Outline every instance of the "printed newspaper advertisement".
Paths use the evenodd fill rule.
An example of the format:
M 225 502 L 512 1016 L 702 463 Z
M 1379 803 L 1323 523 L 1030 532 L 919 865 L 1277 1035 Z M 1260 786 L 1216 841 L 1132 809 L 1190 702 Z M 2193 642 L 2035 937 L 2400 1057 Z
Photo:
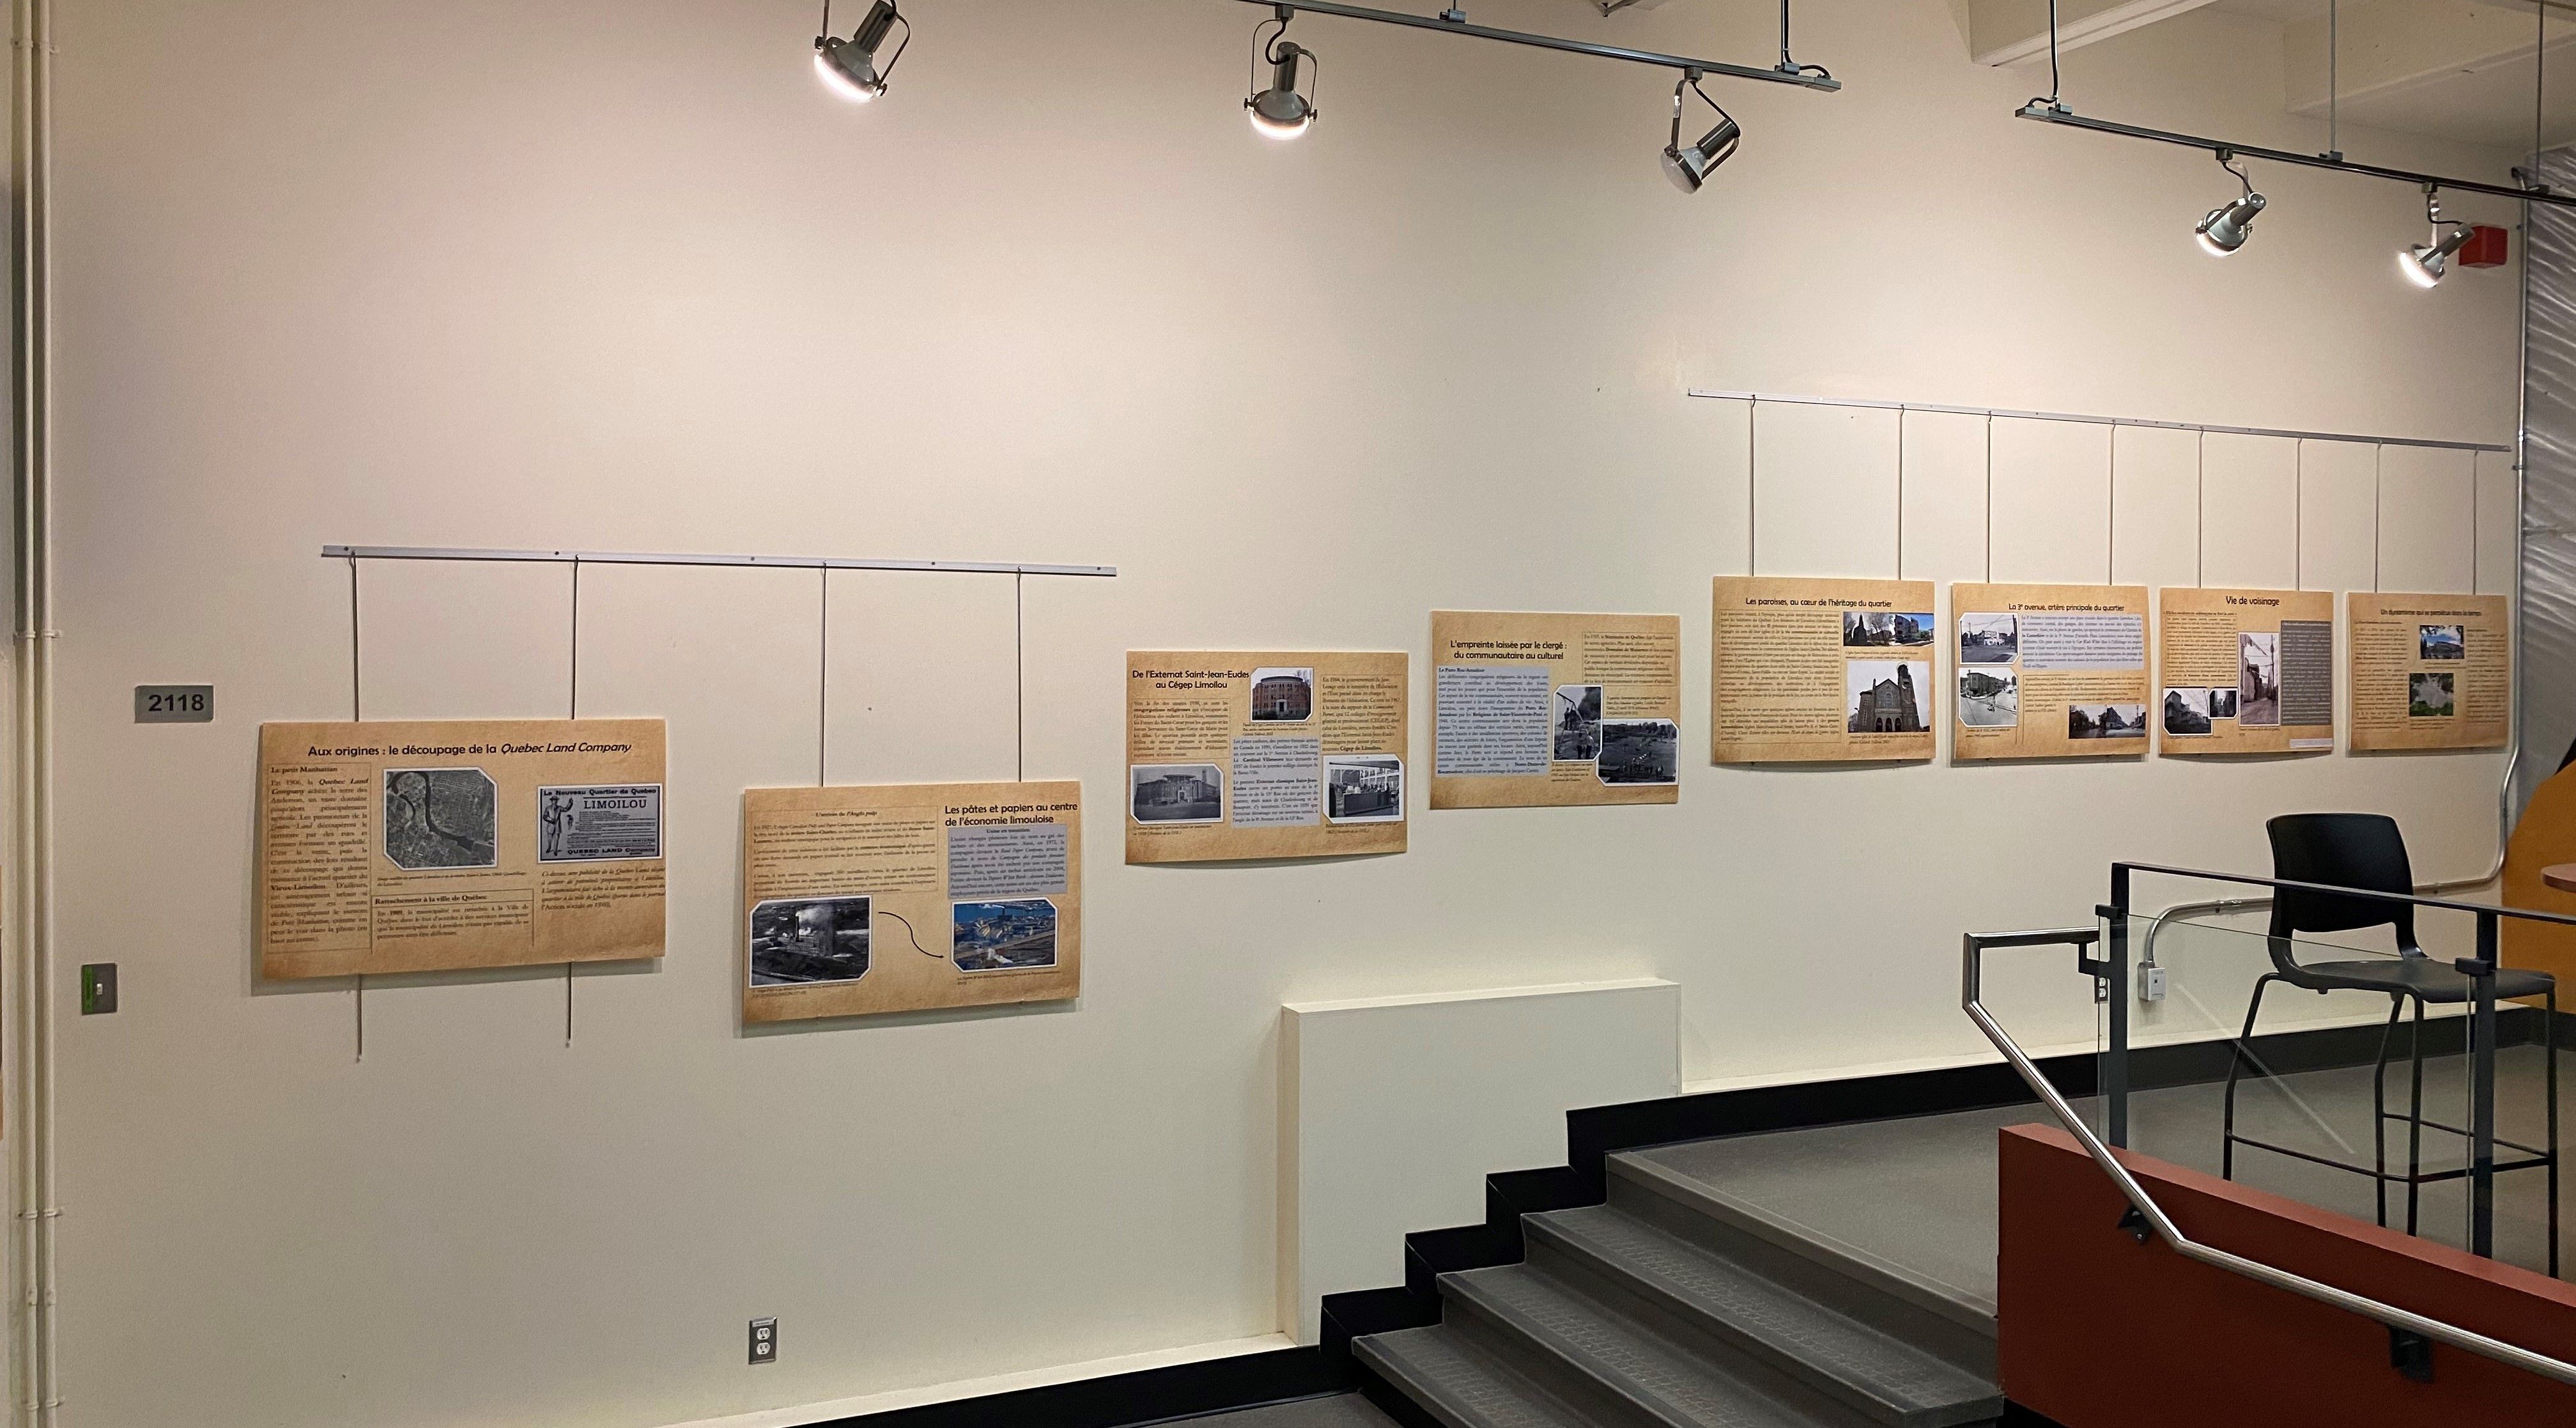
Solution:
M 1677 802 L 1680 622 L 1678 616 L 1436 611 L 1431 618 L 1435 667 L 1433 809 Z
M 2166 587 L 2159 592 L 2158 750 L 2166 755 L 2187 755 L 2331 751 L 2334 743 L 2334 665 L 2333 596 L 2326 592 Z
M 1399 652 L 1189 652 L 1131 651 L 1128 662 L 1126 861 L 1135 864 L 1403 852 L 1407 845 L 1408 656 Z
M 1720 576 L 1714 581 L 1711 756 L 1717 763 L 1918 760 L 1933 758 L 1937 651 L 1941 643 L 1932 582 Z
M 2355 750 L 2468 749 L 2500 747 L 2508 741 L 2511 692 L 2510 629 L 2505 596 L 2349 592 L 2353 696 L 2351 746 Z
M 263 976 L 295 978 L 660 957 L 664 949 L 664 723 L 658 719 L 270 723 L 262 726 L 255 916 Z
M 2149 674 L 2147 633 L 2149 597 L 2147 587 L 1959 583 L 1951 585 L 1950 604 L 1955 631 L 1953 758 L 1960 760 L 2144 756 L 2148 747 Z
M 1072 781 L 911 785 L 756 788 L 744 792 L 743 1021 L 759 1023 L 1072 998 L 1080 992 L 1080 784 Z

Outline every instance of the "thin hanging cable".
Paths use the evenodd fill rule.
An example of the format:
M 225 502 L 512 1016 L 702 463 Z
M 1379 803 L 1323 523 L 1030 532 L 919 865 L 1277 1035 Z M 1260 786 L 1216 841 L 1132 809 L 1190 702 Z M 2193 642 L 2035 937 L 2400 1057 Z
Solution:
M 2064 109 L 2061 99 L 2062 83 L 2060 72 L 2058 0 L 2049 0 L 2049 51 L 2051 86 L 2046 106 L 2052 109 Z
M 1782 0 L 1781 13 L 1779 72 L 1794 75 L 1814 74 L 1828 80 L 1832 78 L 1830 70 L 1820 65 L 1797 63 L 1791 56 L 1791 0 Z
M 2339 141 L 2339 0 L 2329 0 L 2329 142 L 2326 156 L 2338 160 L 2342 158 Z

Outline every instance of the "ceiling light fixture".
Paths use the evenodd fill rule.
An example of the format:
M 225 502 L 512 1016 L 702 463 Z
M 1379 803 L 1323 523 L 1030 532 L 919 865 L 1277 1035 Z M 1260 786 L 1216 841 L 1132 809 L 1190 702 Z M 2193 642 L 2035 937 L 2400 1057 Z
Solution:
M 1699 88 L 1700 70 L 1686 69 L 1674 92 L 1670 138 L 1662 154 L 1665 172 L 1679 190 L 1693 194 L 1701 188 L 1708 175 L 1734 155 L 1743 135 L 1737 121 Z M 1681 141 L 1681 124 L 1686 92 L 1695 93 L 1718 114 L 1720 122 L 1686 148 Z
M 1284 32 L 1296 11 L 1285 4 L 1276 7 L 1275 19 L 1256 26 L 1254 52 L 1254 84 L 1258 86 L 1260 65 L 1270 66 L 1270 85 L 1252 92 L 1244 102 L 1254 129 L 1267 137 L 1284 140 L 1302 136 L 1312 126 L 1318 112 L 1313 99 L 1315 80 L 1308 81 L 1306 94 L 1299 93 L 1299 60 L 1316 60 L 1313 52 L 1284 39 Z M 1277 27 L 1265 46 L 1261 31 L 1274 23 Z M 1320 62 L 1315 62 L 1314 72 L 1319 80 Z
M 2200 222 L 2196 230 L 2199 243 L 2212 256 L 2225 257 L 2237 252 L 2249 238 L 2252 223 L 2267 205 L 2267 199 L 2255 191 L 2246 172 L 2234 163 L 2232 150 L 2220 149 L 2217 156 L 2220 165 L 2239 179 L 2244 191 L 2241 198 L 2214 209 Z
M 910 37 L 909 20 L 901 16 L 893 0 L 876 0 L 851 37 L 845 41 L 830 34 L 830 0 L 824 0 L 822 31 L 814 41 L 814 63 L 817 73 L 833 91 L 854 102 L 867 103 L 885 93 L 890 75 Z M 905 32 L 894 53 L 879 66 L 876 55 L 895 25 L 901 23 Z
M 2400 270 L 2410 281 L 2428 290 L 2440 282 L 2447 271 L 2450 258 L 2472 238 L 2474 229 L 2452 220 L 2447 236 L 2443 231 L 2446 220 L 2441 215 L 2437 187 L 2427 185 L 2427 218 L 2432 227 L 2433 242 L 2414 246 L 2398 253 Z

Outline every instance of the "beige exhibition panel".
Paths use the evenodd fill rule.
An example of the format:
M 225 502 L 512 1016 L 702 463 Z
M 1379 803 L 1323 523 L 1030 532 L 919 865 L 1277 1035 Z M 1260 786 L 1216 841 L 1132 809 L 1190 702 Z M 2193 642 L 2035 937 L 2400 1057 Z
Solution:
M 255 927 L 263 976 L 292 978 L 653 958 L 664 953 L 663 791 L 666 729 L 659 719 L 268 723 L 261 728 Z
M 2333 598 L 2330 592 L 2167 587 L 2159 592 L 2159 648 L 2156 693 L 2159 752 L 2169 755 L 2192 755 L 2331 751 L 2333 744 L 2334 677 Z
M 1926 581 L 1721 576 L 1714 580 L 1711 738 L 1712 760 L 1718 763 L 1919 760 L 1935 756 L 1933 724 L 1941 640 L 1933 583 Z
M 2468 749 L 2502 747 L 2509 737 L 2512 681 L 2507 599 L 2500 595 L 2354 593 L 2346 596 L 2351 624 L 2352 746 L 2354 750 Z
M 1228 652 L 1130 651 L 1127 683 L 1126 862 L 1138 864 L 1403 852 L 1407 845 L 1408 656 L 1399 652 Z
M 1952 684 L 1955 760 L 2144 756 L 2148 746 L 2149 676 L 2147 662 L 2148 590 L 2142 586 L 1957 584 L 1950 588 L 1956 663 Z
M 1659 615 L 1435 611 L 1431 619 L 1435 671 L 1433 809 L 1669 803 L 1678 801 L 1680 617 Z
M 1079 993 L 1081 853 L 1080 784 L 1073 781 L 754 788 L 744 792 L 742 1019 L 754 1023 L 1067 999 Z

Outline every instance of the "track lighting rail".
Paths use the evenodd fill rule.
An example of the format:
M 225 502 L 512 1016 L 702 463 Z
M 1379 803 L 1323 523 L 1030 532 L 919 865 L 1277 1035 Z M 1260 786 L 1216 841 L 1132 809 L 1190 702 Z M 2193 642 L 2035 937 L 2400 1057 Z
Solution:
M 2440 176 L 2362 163 L 2327 155 L 2291 152 L 2086 117 L 2043 99 L 2035 99 L 2017 112 L 2018 117 L 2106 133 L 2199 149 L 2217 154 L 2337 171 L 2459 193 L 2476 193 L 2576 209 L 2576 195 L 2557 194 L 2544 187 L 2518 187 Z
M 1439 16 L 1424 16 L 1317 0 L 1240 0 L 1284 13 L 1303 13 L 1384 23 L 1672 69 L 1799 86 L 1824 91 L 1839 91 L 1841 84 L 1818 66 L 1795 66 L 1784 53 L 1781 67 L 1770 69 L 1680 56 L 1552 36 L 1494 28 L 1467 23 L 1455 8 Z

